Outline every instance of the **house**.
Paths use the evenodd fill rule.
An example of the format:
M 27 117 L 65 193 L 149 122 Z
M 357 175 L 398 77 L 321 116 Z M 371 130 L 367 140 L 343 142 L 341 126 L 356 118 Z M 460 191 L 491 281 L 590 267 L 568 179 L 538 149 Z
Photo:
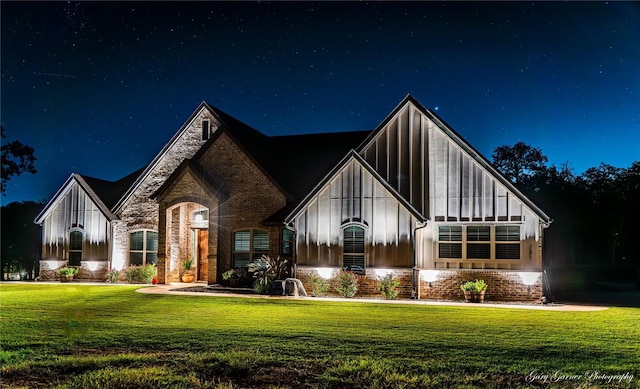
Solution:
M 263 254 L 280 255 L 294 264 L 292 271 L 305 283 L 313 272 L 333 281 L 344 267 L 363 269 L 362 293 L 376 294 L 377 277 L 392 271 L 401 281 L 401 296 L 424 298 L 459 298 L 461 282 L 482 277 L 490 286 L 486 299 L 540 301 L 543 230 L 550 224 L 550 218 L 503 177 L 488 161 L 438 116 L 408 95 L 373 131 L 348 132 L 268 137 L 204 101 L 146 167 L 114 183 L 73 173 L 35 219 L 44 228 L 40 279 L 52 279 L 57 268 L 66 264 L 80 267 L 80 278 L 103 278 L 107 269 L 154 263 L 158 264 L 158 283 L 178 282 L 183 260 L 194 259 L 197 279 L 212 284 L 219 282 L 224 271 L 244 267 Z

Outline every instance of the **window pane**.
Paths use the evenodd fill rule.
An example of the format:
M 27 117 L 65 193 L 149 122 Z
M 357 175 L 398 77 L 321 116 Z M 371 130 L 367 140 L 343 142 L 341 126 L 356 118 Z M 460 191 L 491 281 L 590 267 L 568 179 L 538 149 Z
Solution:
M 157 251 L 158 249 L 158 233 L 156 232 L 151 231 L 147 231 L 147 243 L 146 250 L 149 251 Z
M 81 265 L 81 261 L 82 253 L 80 252 L 70 252 L 69 255 L 69 265 L 72 266 L 79 266 Z
M 158 262 L 158 258 L 157 253 L 153 252 L 148 252 L 146 255 L 146 264 L 156 264 L 156 266 Z
M 130 250 L 143 250 L 144 248 L 144 231 L 138 231 L 130 234 Z
M 487 259 L 491 258 L 490 257 L 490 244 L 468 243 L 467 246 L 467 258 Z
M 345 254 L 343 258 L 343 266 L 345 267 L 354 265 L 357 266 L 364 268 L 364 255 L 357 255 Z
M 496 241 L 520 241 L 520 226 L 496 226 Z
M 439 243 L 439 258 L 462 258 L 462 243 Z
M 293 231 L 286 229 L 284 229 L 282 233 L 282 241 L 281 254 L 286 255 L 291 255 L 293 252 Z
M 440 226 L 439 229 L 439 241 L 462 241 L 462 226 Z
M 233 264 L 234 268 L 247 268 L 249 264 L 250 257 L 250 253 L 234 253 L 233 256 L 234 262 Z
M 487 242 L 490 241 L 490 226 L 468 226 L 467 229 L 467 241 L 483 241 Z
M 243 231 L 239 231 L 234 234 L 234 252 L 250 252 L 250 230 L 245 230 Z
M 143 263 L 143 253 L 141 252 L 131 252 L 130 255 L 130 264 L 131 266 L 136 265 L 142 265 Z
M 253 230 L 254 234 L 253 238 L 254 240 L 254 244 L 253 248 L 254 252 L 269 253 L 269 235 L 268 231 L 258 230 Z
M 82 247 L 83 233 L 79 231 L 72 231 L 70 234 L 70 242 L 69 249 L 72 250 L 81 251 Z
M 496 259 L 520 259 L 520 243 L 516 244 L 496 244 Z
M 344 240 L 343 238 L 344 252 L 346 254 L 364 254 L 364 228 L 352 226 L 345 229 L 344 232 Z

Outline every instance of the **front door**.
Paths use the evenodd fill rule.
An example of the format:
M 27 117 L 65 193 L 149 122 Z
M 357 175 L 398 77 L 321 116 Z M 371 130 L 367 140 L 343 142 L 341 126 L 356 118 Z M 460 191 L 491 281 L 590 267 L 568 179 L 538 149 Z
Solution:
M 192 255 L 195 260 L 196 267 L 197 271 L 197 281 L 207 281 L 208 277 L 208 229 L 193 229 L 192 238 L 193 236 L 193 250 Z

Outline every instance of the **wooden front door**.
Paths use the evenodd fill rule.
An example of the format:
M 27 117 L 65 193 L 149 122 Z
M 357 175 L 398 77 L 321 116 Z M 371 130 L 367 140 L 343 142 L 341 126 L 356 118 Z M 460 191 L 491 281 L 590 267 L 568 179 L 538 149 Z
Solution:
M 197 280 L 202 281 L 206 281 L 208 278 L 208 229 L 197 229 L 195 234 L 197 238 L 196 248 L 197 264 Z

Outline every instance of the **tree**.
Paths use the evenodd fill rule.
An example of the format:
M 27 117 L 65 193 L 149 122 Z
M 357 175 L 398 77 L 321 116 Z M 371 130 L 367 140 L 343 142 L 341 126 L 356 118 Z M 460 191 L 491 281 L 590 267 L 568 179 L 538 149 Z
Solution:
M 0 243 L 0 247 L 1 279 L 4 280 L 7 274 L 20 274 L 20 278 L 33 279 L 37 274 L 37 260 L 40 258 L 42 238 L 41 233 L 41 227 L 33 222 L 34 218 L 38 215 L 45 203 L 41 203 L 30 201 L 23 202 L 14 202 L 0 208 L 0 217 L 2 236 Z
M 522 142 L 519 142 L 512 146 L 503 145 L 495 148 L 492 155 L 494 166 L 509 180 L 515 184 L 522 184 L 531 178 L 546 172 L 546 164 L 548 159 L 539 148 L 532 147 Z
M 34 149 L 18 141 L 14 141 L 1 146 L 2 164 L 1 178 L 2 178 L 0 191 L 5 194 L 7 180 L 8 181 L 11 177 L 26 173 L 36 174 L 34 163 L 36 159 L 34 156 Z M 4 128 L 0 125 L 0 136 L 3 140 L 5 137 Z

